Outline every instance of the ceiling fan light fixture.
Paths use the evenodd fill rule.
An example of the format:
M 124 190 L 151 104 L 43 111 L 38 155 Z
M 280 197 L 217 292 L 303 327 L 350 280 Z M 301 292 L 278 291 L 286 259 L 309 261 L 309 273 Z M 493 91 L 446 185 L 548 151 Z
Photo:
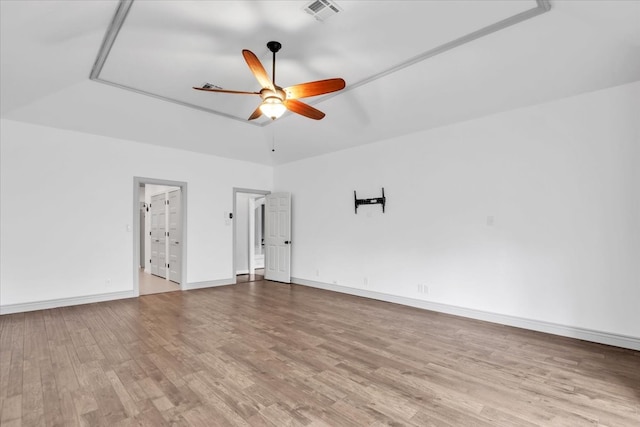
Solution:
M 260 111 L 265 115 L 273 120 L 279 118 L 285 112 L 286 108 L 281 99 L 275 96 L 266 97 L 260 106 Z
M 257 56 L 248 49 L 243 49 L 242 54 L 251 72 L 263 88 L 258 92 L 227 90 L 208 83 L 200 87 L 194 87 L 194 89 L 212 92 L 251 95 L 259 95 L 263 101 L 248 118 L 249 121 L 257 119 L 263 115 L 275 120 L 283 115 L 286 110 L 316 120 L 320 120 L 325 117 L 324 113 L 303 102 L 299 101 L 299 98 L 311 97 L 338 91 L 345 88 L 345 81 L 340 78 L 327 79 L 314 81 L 283 88 L 275 84 L 276 54 L 282 46 L 278 41 L 270 41 L 266 45 L 273 54 L 273 66 L 272 77 L 270 78 Z

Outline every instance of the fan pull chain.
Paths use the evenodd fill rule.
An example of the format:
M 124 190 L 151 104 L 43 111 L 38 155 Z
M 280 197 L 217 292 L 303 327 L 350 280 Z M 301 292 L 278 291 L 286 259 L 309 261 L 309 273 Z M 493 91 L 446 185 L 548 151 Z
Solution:
M 272 133 L 272 150 L 270 151 L 275 152 L 275 128 Z

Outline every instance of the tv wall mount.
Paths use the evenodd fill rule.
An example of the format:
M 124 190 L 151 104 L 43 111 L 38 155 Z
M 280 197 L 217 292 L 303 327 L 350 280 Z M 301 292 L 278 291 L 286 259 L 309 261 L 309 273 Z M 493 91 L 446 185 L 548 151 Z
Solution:
M 376 198 L 358 199 L 354 189 L 354 193 L 355 214 L 357 215 L 358 207 L 362 205 L 367 205 L 382 204 L 382 212 L 384 213 L 385 211 L 386 199 L 384 191 L 384 188 L 382 188 L 382 196 Z

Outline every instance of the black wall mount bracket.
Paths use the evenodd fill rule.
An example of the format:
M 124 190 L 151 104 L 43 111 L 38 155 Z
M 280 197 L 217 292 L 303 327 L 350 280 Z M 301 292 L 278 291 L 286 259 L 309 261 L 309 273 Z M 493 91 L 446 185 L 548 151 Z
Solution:
M 382 206 L 382 212 L 384 213 L 385 211 L 386 199 L 384 191 L 384 188 L 382 188 L 382 197 L 363 199 L 358 199 L 354 189 L 354 193 L 355 214 L 357 215 L 358 207 L 362 205 L 366 205 L 381 204 Z

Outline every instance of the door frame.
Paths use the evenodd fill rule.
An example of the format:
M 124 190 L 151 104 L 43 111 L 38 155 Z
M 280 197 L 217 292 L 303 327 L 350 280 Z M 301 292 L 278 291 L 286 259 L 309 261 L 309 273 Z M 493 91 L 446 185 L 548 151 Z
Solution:
M 178 236 L 179 241 L 177 241 L 175 246 L 172 244 L 172 240 L 177 240 L 176 235 L 172 234 L 171 227 L 172 221 L 171 223 L 172 201 L 171 203 L 172 193 L 178 193 L 176 202 L 180 204 L 180 208 L 177 213 L 178 215 L 182 215 L 182 205 L 183 201 L 181 188 L 166 191 L 167 206 L 168 208 L 166 225 L 167 223 L 167 252 L 166 256 L 167 260 L 167 280 L 177 283 L 172 278 L 172 272 L 170 266 L 174 263 L 171 261 L 172 257 L 172 248 L 175 248 L 177 244 L 179 248 L 178 257 L 180 258 L 177 263 L 180 269 L 180 274 L 175 276 L 180 281 L 179 285 L 182 287 L 182 249 L 184 246 L 184 240 L 181 238 L 184 237 L 184 233 L 182 229 L 183 223 L 182 218 L 176 223 L 176 227 L 179 231 Z
M 134 267 L 133 272 L 133 290 L 134 296 L 139 297 L 139 276 L 140 254 L 140 229 L 139 212 L 140 186 L 148 184 L 178 187 L 181 189 L 181 221 L 182 233 L 181 262 L 181 280 L 180 287 L 182 291 L 186 289 L 187 244 L 187 182 L 141 177 L 133 177 L 133 184 L 134 218 L 138 217 L 138 221 L 133 221 L 133 263 Z
M 236 223 L 235 219 L 237 218 L 236 211 L 237 193 L 253 194 L 265 196 L 272 193 L 268 190 L 260 190 L 243 188 L 233 187 L 232 206 L 232 222 L 231 220 L 232 229 L 232 284 L 237 284 L 236 271 Z

